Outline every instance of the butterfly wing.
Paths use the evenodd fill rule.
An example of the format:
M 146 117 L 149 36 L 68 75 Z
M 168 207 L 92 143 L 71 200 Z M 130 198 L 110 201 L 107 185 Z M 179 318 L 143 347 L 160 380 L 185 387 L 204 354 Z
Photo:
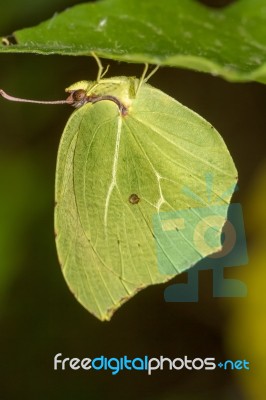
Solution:
M 163 282 L 173 277 L 173 272 L 160 267 L 160 251 L 177 273 L 193 265 L 211 251 L 195 249 L 190 237 L 195 224 L 202 219 L 197 212 L 193 212 L 190 223 L 190 236 L 182 232 L 183 244 L 178 246 L 177 238 L 163 234 L 164 224 L 175 220 L 176 210 L 207 206 L 205 174 L 215 174 L 211 191 L 214 200 L 221 199 L 223 191 L 236 182 L 235 167 L 220 135 L 203 119 L 170 97 L 144 83 L 126 116 L 121 116 L 116 104 L 110 101 L 102 101 L 93 105 L 87 104 L 73 113 L 64 131 L 59 149 L 56 178 L 56 201 L 55 222 L 57 249 L 64 276 L 71 290 L 85 308 L 102 320 L 111 318 L 112 314 L 123 302 L 131 297 L 140 289 L 155 283 Z M 217 230 L 220 234 L 226 215 L 227 207 L 223 208 Z M 195 195 L 190 197 L 183 191 L 187 186 Z M 229 195 L 222 203 L 227 206 L 230 199 Z

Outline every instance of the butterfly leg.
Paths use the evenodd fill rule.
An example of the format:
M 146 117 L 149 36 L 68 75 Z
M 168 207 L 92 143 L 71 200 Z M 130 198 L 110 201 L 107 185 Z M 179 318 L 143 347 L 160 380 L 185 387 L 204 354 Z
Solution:
M 93 52 L 91 52 L 91 54 L 94 58 L 96 61 L 98 68 L 98 72 L 96 81 L 98 82 L 104 77 L 107 72 L 109 68 L 109 66 L 108 64 L 104 71 L 104 68 L 99 57 Z

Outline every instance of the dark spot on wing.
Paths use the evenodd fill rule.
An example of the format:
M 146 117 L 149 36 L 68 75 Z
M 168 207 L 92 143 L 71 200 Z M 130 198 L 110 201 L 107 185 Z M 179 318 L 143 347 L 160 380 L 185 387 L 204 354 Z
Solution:
M 138 204 L 140 200 L 139 196 L 136 194 L 131 194 L 128 199 L 131 204 Z

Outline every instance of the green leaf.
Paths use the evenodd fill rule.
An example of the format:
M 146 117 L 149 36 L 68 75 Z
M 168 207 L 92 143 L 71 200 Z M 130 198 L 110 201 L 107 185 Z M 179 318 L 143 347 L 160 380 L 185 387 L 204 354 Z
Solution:
M 51 19 L 35 27 L 20 30 L 13 33 L 18 44 L 0 47 L 1 52 L 25 52 L 45 54 L 89 55 L 92 50 L 102 57 L 124 61 L 141 63 L 145 62 L 164 65 L 189 68 L 221 75 L 227 79 L 239 81 L 252 80 L 266 82 L 266 47 L 265 43 L 266 31 L 266 11 L 265 0 L 239 0 L 227 7 L 220 9 L 209 8 L 194 0 L 166 0 L 162 2 L 155 2 L 151 0 L 105 0 L 97 2 L 78 5 L 59 14 L 55 14 Z
M 66 90 L 78 101 L 90 101 L 72 114 L 63 133 L 59 150 L 56 177 L 56 203 L 55 226 L 58 253 L 64 276 L 71 290 L 84 307 L 100 319 L 108 320 L 117 308 L 141 289 L 153 284 L 164 282 L 193 265 L 198 261 L 221 248 L 220 238 L 232 192 L 235 186 L 237 173 L 233 162 L 221 137 L 211 125 L 199 116 L 159 90 L 145 83 L 136 92 L 140 81 L 135 78 L 117 77 L 93 82 L 80 81 Z M 206 188 L 206 176 L 212 178 Z

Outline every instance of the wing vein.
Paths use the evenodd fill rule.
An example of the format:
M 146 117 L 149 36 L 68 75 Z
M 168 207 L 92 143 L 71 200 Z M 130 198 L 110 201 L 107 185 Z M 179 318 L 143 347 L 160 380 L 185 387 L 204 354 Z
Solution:
M 119 115 L 118 120 L 117 131 L 115 149 L 113 165 L 112 170 L 112 179 L 108 189 L 105 203 L 104 216 L 104 223 L 105 229 L 107 226 L 108 212 L 111 195 L 113 190 L 116 185 L 117 166 L 118 164 L 119 151 L 121 135 L 122 123 L 122 119 Z

